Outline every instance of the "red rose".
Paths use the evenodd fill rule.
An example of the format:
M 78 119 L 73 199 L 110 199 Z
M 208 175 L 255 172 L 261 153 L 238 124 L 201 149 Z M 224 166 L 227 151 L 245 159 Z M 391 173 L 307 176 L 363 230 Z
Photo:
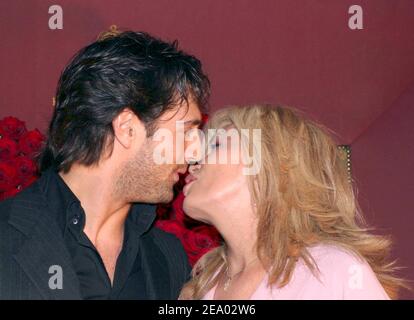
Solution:
M 7 137 L 8 139 L 8 137 L 5 131 L 1 126 L 0 128 L 0 139 L 3 138 Z
M 37 154 L 40 150 L 45 139 L 45 137 L 41 134 L 39 130 L 36 129 L 28 132 L 25 132 L 21 137 L 18 145 L 21 152 L 26 155 L 30 157 L 33 157 L 37 155 Z
M 20 184 L 25 182 L 25 180 L 37 174 L 37 168 L 36 164 L 31 158 L 23 156 L 19 156 L 12 160 L 7 163 L 12 166 L 16 169 L 16 179 L 18 182 Z
M 11 189 L 16 188 L 17 184 L 17 173 L 15 167 L 14 167 L 9 164 L 4 162 L 0 162 L 0 191 L 5 192 Z
M 33 175 L 33 176 L 28 177 L 23 181 L 21 183 L 20 188 L 18 187 L 19 190 L 22 190 L 28 187 L 29 186 L 38 179 L 38 176 Z
M 12 197 L 23 190 L 29 186 L 39 178 L 36 176 L 32 176 L 24 179 L 23 181 L 16 185 L 17 184 L 13 184 L 5 191 L 0 191 L 0 201 L 4 200 L 10 197 Z
M 1 201 L 14 196 L 21 191 L 18 188 L 14 187 L 4 192 L 0 192 L 0 201 Z
M 14 140 L 17 142 L 20 138 L 27 130 L 25 126 L 25 122 L 22 121 L 14 117 L 4 117 L 0 122 L 0 129 L 1 135 Z
M 4 137 L 0 139 L 0 161 L 7 161 L 17 156 L 18 151 L 18 147 L 17 143 L 13 140 L 9 138 L 5 137 Z
M 216 247 L 220 244 L 218 236 L 216 237 L 215 231 L 209 230 L 213 227 L 204 226 L 200 226 L 189 230 L 183 234 L 183 240 L 182 240 L 184 248 L 188 255 L 190 264 L 193 266 L 201 257 L 212 249 Z

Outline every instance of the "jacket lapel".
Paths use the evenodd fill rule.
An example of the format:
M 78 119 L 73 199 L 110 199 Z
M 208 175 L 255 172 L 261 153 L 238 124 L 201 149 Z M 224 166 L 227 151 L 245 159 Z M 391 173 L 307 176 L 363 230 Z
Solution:
M 45 299 L 81 299 L 79 288 L 79 283 L 70 261 L 70 257 L 63 241 L 63 237 L 56 222 L 54 217 L 49 213 L 50 209 L 41 201 L 37 200 L 33 201 L 33 193 L 26 200 L 24 196 L 15 202 L 10 215 L 9 223 L 24 234 L 26 238 L 15 254 L 14 258 L 36 287 L 41 295 Z M 50 289 L 49 284 L 50 278 L 56 275 L 56 271 L 50 270 L 51 266 L 58 266 L 62 272 L 62 289 Z

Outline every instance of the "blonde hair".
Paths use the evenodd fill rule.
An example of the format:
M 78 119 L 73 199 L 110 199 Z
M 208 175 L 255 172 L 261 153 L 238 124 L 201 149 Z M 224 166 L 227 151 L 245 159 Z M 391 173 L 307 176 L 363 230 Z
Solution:
M 390 298 L 397 298 L 398 289 L 406 286 L 403 280 L 395 276 L 396 267 L 395 262 L 389 260 L 391 241 L 389 237 L 371 234 L 360 212 L 346 166 L 335 143 L 325 129 L 300 115 L 293 108 L 254 105 L 247 107 L 233 107 L 220 110 L 210 119 L 206 129 L 233 127 L 240 132 L 241 129 L 261 129 L 261 169 L 257 175 L 248 178 L 252 199 L 256 204 L 258 219 L 256 247 L 258 257 L 269 273 L 269 285 L 276 284 L 281 288 L 289 283 L 297 261 L 301 258 L 314 273 L 317 266 L 306 248 L 316 244 L 329 244 L 339 246 L 366 260 L 371 267 Z M 226 264 L 225 245 L 206 253 L 195 265 L 192 272 L 192 278 L 183 288 L 179 299 L 200 299 L 217 283 L 219 274 L 223 271 Z

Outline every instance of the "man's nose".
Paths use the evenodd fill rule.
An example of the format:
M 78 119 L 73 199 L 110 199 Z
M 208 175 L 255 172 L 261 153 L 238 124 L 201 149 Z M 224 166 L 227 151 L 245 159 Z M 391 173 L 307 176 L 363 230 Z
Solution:
M 193 131 L 195 132 L 191 132 L 191 144 L 187 144 L 185 147 L 185 155 L 184 155 L 186 163 L 190 165 L 194 163 L 195 162 L 200 162 L 202 157 L 203 157 L 203 140 L 200 136 L 197 131 Z

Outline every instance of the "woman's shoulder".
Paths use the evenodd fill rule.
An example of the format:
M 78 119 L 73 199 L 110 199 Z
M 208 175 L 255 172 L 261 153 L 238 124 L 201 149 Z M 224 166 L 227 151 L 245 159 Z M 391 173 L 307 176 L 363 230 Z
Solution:
M 313 246 L 307 247 L 307 250 L 312 258 L 317 262 L 321 263 L 330 264 L 330 262 L 335 261 L 339 262 L 340 261 L 344 263 L 352 263 L 363 264 L 367 262 L 363 257 L 359 255 L 354 251 L 350 249 L 343 247 L 339 245 L 331 244 L 318 244 Z
M 367 261 L 356 252 L 351 249 L 346 248 L 339 245 L 327 244 L 319 244 L 308 248 L 307 248 L 311 261 L 316 267 L 317 273 L 327 276 L 329 275 L 346 277 L 347 278 L 349 274 L 353 274 L 354 270 L 358 269 L 365 272 L 373 272 Z
M 347 299 L 389 299 L 389 298 L 369 264 L 363 257 L 350 249 L 338 245 L 326 244 L 320 244 L 307 249 L 316 267 L 316 274 L 325 287 L 335 292 L 338 298 Z

